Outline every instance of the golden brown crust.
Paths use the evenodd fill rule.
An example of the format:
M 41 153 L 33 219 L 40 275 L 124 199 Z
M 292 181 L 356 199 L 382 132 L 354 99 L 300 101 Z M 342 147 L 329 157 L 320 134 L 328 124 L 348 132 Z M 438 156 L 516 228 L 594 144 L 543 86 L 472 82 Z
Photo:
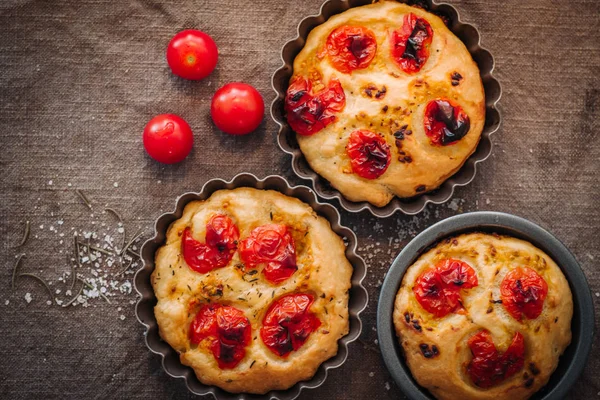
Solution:
M 180 353 L 181 363 L 193 367 L 199 380 L 208 385 L 215 385 L 232 392 L 264 393 L 273 389 L 287 389 L 299 381 L 311 378 L 321 363 L 337 353 L 337 341 L 348 333 L 348 291 L 351 285 L 352 268 L 345 256 L 345 247 L 341 238 L 332 231 L 328 222 L 303 202 L 277 192 L 247 188 L 217 191 L 208 200 L 191 202 L 185 207 L 182 217 L 173 223 L 168 230 L 166 242 L 156 253 L 152 284 L 158 301 L 155 311 L 161 337 Z M 181 236 L 184 229 L 191 226 L 195 238 L 204 238 L 206 221 L 215 213 L 226 213 L 239 227 L 241 240 L 255 227 L 271 223 L 282 223 L 288 225 L 296 244 L 298 270 L 290 279 L 278 285 L 271 284 L 258 273 L 249 279 L 236 265 L 242 264 L 237 252 L 228 266 L 203 274 L 192 271 L 181 256 Z M 252 326 L 252 341 L 246 349 L 246 357 L 233 369 L 220 369 L 209 349 L 191 344 L 188 338 L 188 330 L 197 308 L 210 301 L 234 306 L 244 311 Z M 321 321 L 321 325 L 300 349 L 283 358 L 274 355 L 262 342 L 259 332 L 263 316 L 271 303 L 282 295 L 297 292 L 306 292 L 314 295 L 315 301 L 311 308 Z M 216 289 L 222 286 L 222 294 Z
M 316 89 L 335 77 L 342 83 L 346 97 L 346 107 L 338 116 L 338 120 L 312 136 L 297 135 L 300 148 L 313 169 L 327 180 L 351 201 L 367 201 L 377 206 L 384 206 L 395 196 L 410 197 L 435 189 L 460 168 L 477 147 L 485 120 L 485 96 L 478 68 L 463 43 L 448 29 L 440 18 L 423 10 L 392 1 L 382 1 L 374 4 L 353 8 L 331 18 L 311 31 L 304 47 L 295 60 L 293 78 L 299 75 L 316 79 Z M 330 63 L 327 56 L 321 58 L 317 56 L 331 31 L 342 25 L 360 25 L 371 29 L 377 37 L 377 54 L 368 68 L 347 74 L 337 71 Z M 434 32 L 429 59 L 419 73 L 410 75 L 402 71 L 390 56 L 390 34 L 401 26 L 403 15 L 413 13 L 429 22 Z M 356 129 L 370 129 L 383 135 L 391 148 L 392 161 L 387 171 L 376 180 L 364 179 L 353 173 L 345 149 L 349 134 Z M 457 143 L 449 146 L 431 146 L 423 128 L 424 108 L 427 102 L 440 97 L 451 99 L 461 106 L 470 118 L 471 126 L 466 136 Z M 401 150 L 396 147 L 393 133 L 405 125 L 414 133 L 402 141 Z M 456 71 L 463 77 L 457 86 L 451 85 L 451 75 Z M 378 99 L 372 94 L 386 86 L 386 94 Z M 400 162 L 399 158 L 409 157 L 410 161 Z M 372 86 L 375 90 L 364 90 Z
M 510 237 L 478 233 L 470 233 L 442 242 L 424 254 L 407 270 L 396 298 L 393 318 L 396 330 L 411 372 L 419 384 L 428 389 L 437 399 L 526 399 L 547 383 L 550 376 L 557 366 L 559 357 L 571 341 L 571 320 L 573 312 L 572 295 L 567 281 L 560 269 L 549 256 L 528 242 Z M 463 304 L 467 312 L 463 314 L 454 313 L 442 318 L 436 318 L 422 308 L 414 296 L 412 288 L 418 276 L 441 259 L 454 258 L 468 263 L 477 272 L 478 286 L 472 289 L 462 291 Z M 520 332 L 525 338 L 525 364 L 522 370 L 498 385 L 488 389 L 481 389 L 474 385 L 465 369 L 472 357 L 466 340 L 481 329 L 489 330 L 497 347 L 502 351 L 506 350 L 515 332 Z M 491 302 L 500 298 L 500 284 L 507 273 L 518 266 L 527 266 L 543 277 L 548 285 L 548 293 L 542 313 L 537 319 L 517 321 L 506 312 L 502 304 Z M 420 344 L 437 345 L 440 355 L 426 359 L 420 349 Z M 420 332 L 413 325 L 413 319 L 421 328 Z M 409 314 L 410 323 L 406 322 L 405 313 Z

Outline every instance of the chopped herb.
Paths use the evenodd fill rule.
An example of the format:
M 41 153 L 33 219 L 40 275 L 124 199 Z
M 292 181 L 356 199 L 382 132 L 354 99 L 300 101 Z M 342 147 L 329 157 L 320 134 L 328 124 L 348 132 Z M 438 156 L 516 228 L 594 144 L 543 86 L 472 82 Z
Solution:
M 36 275 L 28 273 L 22 273 L 18 275 L 19 279 L 21 277 L 29 277 L 34 279 L 44 285 L 49 294 L 51 299 L 54 300 L 53 292 L 52 291 L 48 285 L 45 280 Z
M 83 201 L 87 207 L 91 210 L 92 210 L 92 206 L 90 202 L 83 192 L 81 190 L 77 189 L 76 192 Z
M 14 246 L 13 247 L 13 248 L 17 248 L 21 247 L 26 244 L 27 241 L 29 237 L 30 231 L 30 221 L 26 221 L 26 224 L 24 234 L 20 243 Z
M 238 300 L 242 301 L 246 301 L 248 300 L 242 297 L 238 297 Z
M 94 288 L 94 287 L 84 280 L 78 277 L 77 279 L 80 281 L 91 290 L 95 289 Z M 104 295 L 105 294 L 100 293 L 100 296 L 106 300 L 108 304 L 111 304 L 110 300 Z
M 191 287 L 188 285 L 187 286 L 190 292 L 191 291 L 192 291 Z
M 13 269 L 12 280 L 12 289 L 14 292 L 15 286 L 15 282 L 17 271 L 19 267 L 24 254 L 20 254 L 17 259 L 17 260 Z
M 274 213 L 270 212 L 270 218 L 271 222 L 273 219 L 273 214 Z
M 78 293 L 70 300 L 66 303 L 62 304 L 62 307 L 67 307 L 73 303 L 81 294 L 83 290 L 84 285 L 83 284 L 80 288 Z
M 256 361 L 257 360 L 253 360 L 249 368 L 252 368 Z
M 141 229 L 138 229 L 129 242 L 121 249 L 121 254 L 120 252 L 121 257 L 127 250 L 141 235 L 142 234 Z
M 87 243 L 85 243 L 79 242 L 79 244 L 87 246 L 90 249 L 107 255 L 114 256 L 115 254 L 105 249 L 94 246 Z
M 123 223 L 123 220 L 119 213 L 115 210 L 107 207 L 107 208 L 103 209 L 106 211 L 113 214 L 118 220 L 121 223 Z

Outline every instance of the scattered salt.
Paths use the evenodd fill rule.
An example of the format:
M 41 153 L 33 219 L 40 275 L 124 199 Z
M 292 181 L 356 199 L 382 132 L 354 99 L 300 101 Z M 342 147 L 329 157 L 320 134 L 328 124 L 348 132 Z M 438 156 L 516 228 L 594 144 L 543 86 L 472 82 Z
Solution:
M 9 305 L 10 301 L 8 300 L 6 300 L 5 303 L 5 305 Z
M 47 302 L 46 300 L 46 304 L 50 306 L 51 304 L 52 306 L 52 301 L 48 300 Z
M 32 301 L 32 297 L 30 293 L 28 292 L 27 292 L 24 297 L 28 304 L 29 303 Z
M 119 317 L 121 320 L 125 320 L 126 316 L 125 318 L 125 315 L 120 315 L 120 317 Z
M 51 181 L 50 179 L 48 182 L 48 185 L 52 185 L 53 183 L 52 179 Z
M 118 182 L 114 182 L 113 186 L 116 188 L 119 186 Z
M 369 372 L 369 377 L 373 377 L 374 376 L 374 372 Z

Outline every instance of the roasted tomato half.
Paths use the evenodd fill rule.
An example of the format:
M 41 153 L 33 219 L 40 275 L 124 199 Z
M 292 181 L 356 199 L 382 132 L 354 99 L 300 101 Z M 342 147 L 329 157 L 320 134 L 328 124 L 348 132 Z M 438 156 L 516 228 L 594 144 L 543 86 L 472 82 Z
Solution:
M 350 73 L 355 70 L 359 69 L 363 69 L 369 66 L 375 55 L 377 50 L 377 42 L 374 33 L 370 30 L 364 27 L 358 26 L 341 26 L 331 32 L 326 42 L 326 51 L 330 61 L 337 70 L 344 73 Z
M 250 342 L 251 338 L 251 326 L 249 321 L 242 311 L 234 307 L 217 304 L 209 304 L 202 307 L 197 314 L 191 324 L 189 334 L 190 339 L 193 343 L 198 344 L 208 338 L 210 348 L 221 369 L 229 369 L 233 368 L 244 358 L 246 350 L 245 349 Z
M 207 273 L 214 269 L 226 266 L 231 260 L 237 248 L 239 236 L 238 228 L 228 216 L 219 214 L 210 218 L 206 226 L 206 236 L 205 243 L 199 242 L 192 237 L 192 233 L 189 227 L 184 230 L 182 241 L 182 252 L 185 260 L 189 267 L 195 271 L 202 273 Z
M 518 267 L 507 274 L 504 278 L 501 284 L 501 293 L 502 305 L 511 316 L 517 320 L 521 320 L 523 315 L 529 319 L 535 319 L 540 315 L 543 309 L 544 302 L 548 292 L 548 287 L 546 282 L 534 269 Z
M 489 331 L 483 330 L 473 336 L 468 341 L 468 345 L 471 350 L 473 357 L 467 368 L 469 374 L 474 384 L 482 388 L 488 388 L 496 385 L 518 372 L 524 366 L 524 358 L 525 348 L 523 334 L 516 332 L 508 349 L 503 354 L 497 350 Z
M 392 43 L 392 57 L 404 72 L 409 73 L 415 73 L 421 70 L 421 69 L 429 57 L 429 48 L 431 44 L 433 36 L 433 31 L 430 25 L 425 19 L 418 17 L 413 13 L 405 15 L 402 27 L 398 30 L 394 31 L 391 37 Z
M 295 243 L 286 225 L 277 224 L 270 224 L 255 228 L 250 234 L 248 238 L 244 239 L 240 244 L 240 256 L 246 267 L 252 269 L 258 268 L 261 264 L 264 265 L 263 272 L 264 277 L 269 281 L 273 283 L 279 283 L 284 281 L 294 274 L 297 269 L 295 247 Z
M 440 260 L 436 266 L 426 271 L 419 276 L 413 289 L 416 299 L 425 310 L 433 314 L 437 317 L 443 317 L 462 308 L 461 297 L 460 290 L 472 288 L 478 286 L 478 281 L 475 271 L 465 262 L 453 259 Z
M 291 294 L 277 299 L 269 308 L 263 320 L 263 326 L 260 332 L 261 337 L 266 346 L 274 353 L 282 357 L 288 356 L 291 352 L 299 349 L 306 341 L 311 333 L 315 331 L 321 324 L 320 320 L 312 313 L 309 310 L 314 300 L 313 296 L 309 294 Z
M 391 158 L 390 147 L 382 136 L 367 130 L 356 130 L 350 135 L 346 149 L 348 155 L 350 159 L 353 171 L 358 175 L 367 179 L 375 179 L 382 175 L 387 169 L 390 163 Z
M 344 109 L 345 105 L 345 96 L 344 91 L 340 83 L 337 79 L 332 79 L 328 86 L 313 94 L 311 81 L 301 76 L 297 76 L 292 81 L 289 86 L 285 100 L 285 108 L 288 122 L 293 130 L 300 135 L 313 135 L 337 120 L 336 114 Z
M 426 106 L 424 120 L 424 126 L 426 135 L 430 138 L 430 142 L 434 145 L 450 145 L 455 143 L 466 135 L 470 128 L 470 121 L 468 116 L 459 105 L 447 99 L 438 99 L 429 102 Z

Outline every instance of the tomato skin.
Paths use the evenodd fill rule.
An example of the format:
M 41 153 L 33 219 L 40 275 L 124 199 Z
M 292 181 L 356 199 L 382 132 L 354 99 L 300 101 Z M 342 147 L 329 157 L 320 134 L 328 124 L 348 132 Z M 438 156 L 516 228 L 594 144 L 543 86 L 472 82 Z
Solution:
M 156 116 L 149 121 L 145 127 L 143 133 L 143 142 L 146 152 L 156 161 L 166 164 L 171 164 L 180 162 L 185 159 L 190 152 L 193 146 L 193 136 L 192 131 L 188 123 L 179 116 L 172 114 L 162 114 Z
M 521 321 L 523 315 L 528 319 L 535 319 L 541 314 L 546 296 L 548 291 L 548 286 L 544 279 L 532 269 L 518 267 L 507 274 L 504 278 L 501 284 L 501 293 L 502 305 L 511 316 L 517 320 Z
M 275 354 L 281 357 L 287 357 L 291 352 L 299 349 L 306 341 L 312 332 L 314 332 L 321 324 L 320 320 L 312 313 L 309 310 L 314 301 L 314 297 L 309 294 L 292 294 L 281 297 L 271 304 L 263 320 L 263 326 L 260 332 L 261 338 L 267 347 Z
M 185 79 L 194 80 L 199 80 L 204 78 L 211 74 L 215 67 L 218 61 L 218 49 L 213 39 L 207 34 L 201 31 L 189 29 L 177 33 L 171 40 L 168 45 L 166 55 L 168 63 L 173 73 Z
M 429 49 L 433 36 L 433 31 L 430 25 L 425 19 L 419 17 L 411 13 L 404 16 L 403 24 L 401 28 L 393 32 L 392 36 L 392 57 L 404 72 L 411 74 L 419 72 L 429 57 Z
M 211 106 L 211 114 L 213 121 L 217 127 L 224 132 L 233 135 L 245 135 L 257 129 L 263 120 L 264 112 L 264 102 L 260 93 L 252 86 L 245 83 L 233 82 L 225 85 L 216 91 L 212 99 Z
M 431 145 L 441 145 L 443 146 L 455 144 L 467 134 L 470 128 L 470 120 L 468 116 L 460 106 L 452 101 L 447 99 L 436 99 L 427 104 L 424 115 L 424 126 L 426 135 L 430 138 Z
M 217 304 L 207 304 L 202 307 L 196 315 L 190 326 L 189 335 L 191 342 L 197 344 L 208 338 L 209 346 L 218 364 L 221 369 L 230 369 L 235 367 L 245 356 L 245 347 L 250 343 L 251 337 L 251 325 L 248 319 L 241 310 L 230 306 L 225 306 Z
M 263 273 L 264 277 L 272 283 L 278 284 L 286 280 L 294 274 L 298 268 L 296 262 L 295 244 L 291 235 L 288 230 L 287 226 L 279 224 L 268 224 L 256 228 L 251 232 L 249 236 L 240 243 L 240 256 L 246 267 L 252 269 L 258 268 L 259 265 L 264 264 Z
M 377 49 L 377 42 L 374 33 L 370 30 L 364 27 L 358 26 L 341 26 L 332 31 L 328 37 L 326 43 L 326 51 L 330 61 L 337 70 L 344 73 L 350 73 L 354 70 L 367 68 L 370 64 L 375 56 Z
M 207 273 L 214 269 L 225 267 L 231 260 L 238 246 L 239 232 L 238 228 L 228 216 L 217 214 L 210 218 L 206 225 L 206 243 L 199 242 L 192 237 L 191 229 L 189 227 L 184 230 L 182 241 L 182 253 L 186 262 L 191 269 L 200 273 Z
M 311 81 L 301 76 L 296 76 L 291 82 L 288 88 L 285 100 L 285 109 L 287 120 L 291 128 L 298 134 L 308 136 L 315 134 L 337 120 L 336 114 L 344 109 L 345 105 L 345 93 L 338 79 L 333 79 L 329 82 L 328 86 L 313 94 Z
M 521 333 L 516 332 L 511 343 L 508 348 L 504 353 L 500 354 L 497 349 L 490 334 L 487 330 L 483 330 L 469 338 L 468 345 L 471 350 L 473 357 L 467 367 L 467 370 L 474 384 L 482 388 L 488 388 L 496 385 L 507 379 L 521 370 L 524 364 L 524 359 L 525 347 L 524 338 Z
M 424 309 L 439 318 L 462 309 L 460 290 L 472 288 L 478 286 L 478 281 L 475 271 L 466 263 L 462 261 L 453 259 L 444 259 L 437 263 L 435 267 L 431 268 L 423 273 L 417 279 L 413 291 L 417 300 Z
M 351 133 L 346 148 L 347 153 L 350 159 L 353 171 L 358 175 L 366 179 L 375 179 L 385 173 L 390 163 L 391 158 L 390 147 L 383 137 L 371 131 L 365 130 L 358 130 Z

